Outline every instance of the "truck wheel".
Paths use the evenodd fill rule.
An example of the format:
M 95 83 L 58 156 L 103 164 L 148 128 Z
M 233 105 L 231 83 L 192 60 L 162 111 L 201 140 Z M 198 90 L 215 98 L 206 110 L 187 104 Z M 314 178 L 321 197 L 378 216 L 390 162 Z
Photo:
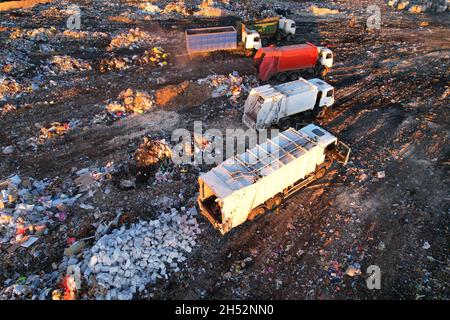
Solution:
M 254 220 L 256 216 L 263 214 L 266 210 L 266 208 L 262 206 L 258 206 L 260 207 L 257 207 L 251 211 L 247 218 L 247 220 L 251 221 Z
M 287 79 L 287 74 L 285 73 L 279 73 L 276 78 L 277 78 L 277 80 L 281 82 L 285 82 Z
M 282 40 L 282 36 L 281 33 L 278 32 L 276 35 L 276 41 L 279 42 Z
M 324 78 L 327 74 L 328 74 L 329 70 L 327 67 L 323 66 L 320 70 L 320 74 L 319 72 L 320 77 Z
M 320 179 L 325 175 L 326 171 L 326 169 L 324 168 L 322 168 L 318 170 L 315 174 L 315 179 Z
M 290 34 L 289 33 L 286 37 L 286 41 L 289 42 L 291 42 L 293 40 L 293 36 Z
M 326 107 L 322 107 L 322 109 L 321 107 L 317 113 L 317 116 L 315 117 L 321 118 L 325 116 L 327 109 Z
M 291 127 L 291 120 L 289 118 L 286 118 L 282 119 L 279 123 L 279 125 L 278 125 L 281 130 L 286 130 Z
M 263 47 L 267 47 L 269 44 L 269 43 L 268 39 L 264 38 L 261 42 Z
M 294 81 L 299 79 L 299 74 L 297 72 L 293 72 L 289 74 L 289 79 L 293 81 Z

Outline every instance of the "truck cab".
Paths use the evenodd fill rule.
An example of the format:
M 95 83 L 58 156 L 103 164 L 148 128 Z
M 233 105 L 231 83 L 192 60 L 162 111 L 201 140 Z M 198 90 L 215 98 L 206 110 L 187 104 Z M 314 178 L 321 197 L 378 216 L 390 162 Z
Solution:
M 323 47 L 318 47 L 319 49 L 319 63 L 323 66 L 327 68 L 331 68 L 333 65 L 333 54 L 331 50 L 327 48 Z
M 286 35 L 295 35 L 296 30 L 296 26 L 295 21 L 283 17 L 279 20 L 278 25 L 278 30 L 282 32 Z
M 260 35 L 257 31 L 244 28 L 243 32 L 242 33 L 242 41 L 245 47 L 245 49 L 250 50 L 257 50 L 261 48 L 262 48 L 261 36 Z
M 329 107 L 333 105 L 335 101 L 334 96 L 334 89 L 331 85 L 320 79 L 316 78 L 312 79 L 308 81 L 313 84 L 317 87 L 319 91 L 318 98 L 317 103 L 318 101 L 318 106 L 322 108 L 325 107 Z

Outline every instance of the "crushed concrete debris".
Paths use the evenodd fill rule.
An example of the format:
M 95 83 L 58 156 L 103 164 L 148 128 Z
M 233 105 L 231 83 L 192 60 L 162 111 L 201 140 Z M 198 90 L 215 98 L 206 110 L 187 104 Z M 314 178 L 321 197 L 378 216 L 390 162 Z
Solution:
M 186 255 L 192 251 L 196 243 L 196 238 L 200 231 L 196 218 L 197 213 L 195 207 L 181 212 L 173 208 L 170 212 L 160 214 L 155 220 L 138 222 L 127 228 L 123 226 L 102 237 L 89 249 L 84 251 L 83 260 L 76 263 L 89 284 L 96 284 L 95 298 L 100 299 L 114 299 L 127 300 L 132 299 L 135 293 L 144 291 L 148 283 L 154 283 L 162 278 L 167 279 L 169 275 L 180 271 L 180 264 L 186 260 Z

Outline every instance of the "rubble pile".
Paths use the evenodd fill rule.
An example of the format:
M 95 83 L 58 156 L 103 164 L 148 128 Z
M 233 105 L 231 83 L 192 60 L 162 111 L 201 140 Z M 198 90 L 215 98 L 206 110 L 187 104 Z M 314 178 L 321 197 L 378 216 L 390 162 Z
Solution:
M 119 102 L 115 101 L 107 105 L 106 109 L 109 114 L 115 118 L 122 118 L 134 113 L 138 113 L 141 114 L 152 108 L 153 104 L 153 100 L 147 92 L 129 89 L 128 89 L 121 92 L 118 97 Z
M 65 184 L 57 179 L 40 181 L 32 178 L 26 178 L 22 179 L 19 175 L 14 175 L 5 180 L 0 183 L 1 196 L 0 203 L 0 244 L 9 244 L 15 246 L 7 250 L 12 250 L 18 246 L 29 247 L 43 235 L 48 232 L 47 228 L 67 216 L 67 210 L 82 194 L 76 194 L 75 189 Z
M 107 48 L 108 52 L 122 48 L 134 49 L 149 45 L 155 40 L 155 36 L 147 32 L 142 31 L 138 28 L 134 28 L 136 29 L 131 29 L 127 32 L 121 33 L 114 37 L 111 41 Z
M 149 167 L 154 165 L 166 159 L 170 159 L 172 155 L 171 149 L 167 143 L 163 140 L 155 140 L 145 137 L 143 143 L 139 146 L 134 155 L 134 159 L 138 167 L 143 168 Z
M 77 59 L 73 57 L 65 55 L 56 55 L 51 58 L 48 62 L 48 72 L 49 72 L 55 75 L 59 75 L 73 72 L 78 71 L 87 71 L 92 69 L 92 68 L 89 62 L 81 59 Z
M 135 293 L 144 291 L 147 284 L 153 283 L 162 278 L 167 279 L 170 272 L 180 272 L 179 264 L 186 260 L 185 254 L 191 252 L 196 243 L 196 238 L 200 231 L 196 218 L 197 213 L 195 207 L 188 210 L 182 208 L 180 212 L 173 207 L 170 212 L 160 214 L 157 219 L 149 221 L 140 221 L 127 228 L 123 226 L 100 238 L 93 247 L 83 252 L 83 261 L 77 263 L 89 284 L 96 284 L 96 290 L 95 294 L 97 299 L 132 299 Z

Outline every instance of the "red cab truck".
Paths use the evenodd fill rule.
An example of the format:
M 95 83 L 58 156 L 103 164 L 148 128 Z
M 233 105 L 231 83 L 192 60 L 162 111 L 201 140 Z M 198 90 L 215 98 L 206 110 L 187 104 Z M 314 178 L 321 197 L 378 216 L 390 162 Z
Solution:
M 262 81 L 266 81 L 275 76 L 278 80 L 283 82 L 289 79 L 294 80 L 299 79 L 299 71 L 310 70 L 314 71 L 314 74 L 323 77 L 327 74 L 329 69 L 333 64 L 333 54 L 330 49 L 322 47 L 318 47 L 310 43 L 277 47 L 276 46 L 264 47 L 258 50 L 254 57 L 254 64 L 258 71 L 258 78 Z

